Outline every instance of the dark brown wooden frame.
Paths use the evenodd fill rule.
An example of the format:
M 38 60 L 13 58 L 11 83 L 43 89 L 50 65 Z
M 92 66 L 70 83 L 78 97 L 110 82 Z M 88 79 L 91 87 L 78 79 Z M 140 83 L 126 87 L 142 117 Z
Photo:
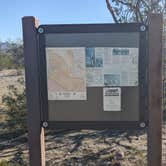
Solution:
M 148 126 L 147 114 L 148 110 L 147 107 L 148 95 L 147 91 L 148 87 L 147 76 L 148 72 L 147 63 L 148 65 L 147 46 L 147 33 L 148 27 L 143 24 L 131 23 L 129 24 L 74 24 L 70 25 L 66 24 L 67 25 L 40 25 L 38 29 L 42 28 L 42 33 L 38 33 L 39 35 L 39 51 L 40 59 L 39 57 L 40 62 L 39 66 L 43 66 L 40 69 L 40 75 L 41 89 L 40 94 L 41 92 L 42 114 L 43 114 L 42 118 L 42 122 L 47 122 L 49 128 L 60 129 L 58 128 L 79 129 L 102 129 L 106 128 L 122 130 L 129 129 L 142 129 Z M 45 38 L 45 34 L 66 33 L 98 33 L 100 32 L 118 33 L 125 32 L 138 32 L 140 37 L 139 38 L 139 95 L 140 93 L 139 100 L 139 121 L 97 121 L 77 121 L 73 122 L 69 121 L 63 121 L 59 122 L 53 121 L 49 121 L 48 116 L 48 111 L 47 78 L 46 65 Z M 143 127 L 142 123 L 146 124 Z

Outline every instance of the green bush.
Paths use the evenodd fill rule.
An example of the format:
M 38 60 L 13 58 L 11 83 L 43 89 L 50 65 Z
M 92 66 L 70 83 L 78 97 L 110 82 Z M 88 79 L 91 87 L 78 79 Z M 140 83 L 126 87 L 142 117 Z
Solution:
M 15 65 L 14 58 L 12 56 L 8 55 L 1 55 L 0 58 L 0 70 L 5 69 L 9 69 L 16 68 L 16 63 Z
M 18 81 L 18 85 L 16 86 L 12 85 L 8 87 L 9 92 L 8 93 L 8 94 L 3 96 L 2 99 L 3 104 L 6 106 L 7 122 L 8 130 L 9 128 L 10 132 L 20 131 L 21 132 L 25 132 L 27 131 L 26 122 L 26 114 L 27 116 L 26 109 L 26 105 L 25 92 L 25 88 L 22 90 L 19 89 L 19 85 L 20 86 L 24 87 L 24 81 L 23 79 L 19 79 Z

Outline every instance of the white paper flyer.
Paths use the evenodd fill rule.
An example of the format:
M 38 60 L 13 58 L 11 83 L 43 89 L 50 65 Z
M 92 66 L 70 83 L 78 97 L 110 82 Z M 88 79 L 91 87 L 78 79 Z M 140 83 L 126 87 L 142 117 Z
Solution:
M 103 110 L 106 111 L 121 111 L 121 88 L 117 87 L 119 88 L 109 88 L 105 87 L 107 88 L 103 88 L 103 108 L 104 106 Z

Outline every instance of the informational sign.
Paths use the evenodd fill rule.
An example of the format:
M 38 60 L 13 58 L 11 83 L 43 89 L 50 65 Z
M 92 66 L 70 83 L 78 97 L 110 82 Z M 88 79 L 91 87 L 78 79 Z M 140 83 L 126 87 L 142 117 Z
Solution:
M 121 111 L 121 89 L 119 88 L 104 88 L 103 91 L 103 107 L 104 111 Z
M 42 111 L 43 109 L 42 121 L 48 121 L 48 125 L 58 128 L 98 128 L 108 126 L 112 128 L 136 127 L 140 128 L 139 122 L 145 122 L 146 99 L 143 100 L 141 96 L 146 96 L 147 82 L 145 75 L 147 72 L 147 43 L 146 38 L 147 30 L 146 26 L 144 32 L 140 31 L 140 24 L 125 24 L 121 25 L 111 24 L 92 24 L 84 25 L 41 25 L 39 29 L 43 33 L 39 33 L 39 59 L 40 81 L 41 90 L 40 94 L 42 102 Z
M 85 48 L 77 47 L 78 48 L 71 47 L 73 48 L 46 48 L 47 71 L 47 75 L 48 93 L 48 100 L 86 100 L 86 84 L 85 63 Z
M 108 47 L 97 47 L 95 48 L 86 48 L 86 64 L 87 70 L 86 68 L 87 82 L 87 86 L 91 87 L 102 86 L 138 86 L 138 48 L 122 48 L 114 47 L 116 48 Z

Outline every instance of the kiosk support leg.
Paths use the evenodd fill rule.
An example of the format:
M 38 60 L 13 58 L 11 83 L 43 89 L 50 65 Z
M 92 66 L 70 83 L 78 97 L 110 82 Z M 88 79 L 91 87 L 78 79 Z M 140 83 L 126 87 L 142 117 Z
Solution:
M 28 138 L 29 148 L 30 162 L 30 166 L 45 166 L 45 155 L 44 134 L 44 129 L 41 127 L 40 102 L 39 90 L 38 65 L 37 65 L 39 60 L 38 57 L 38 45 L 37 36 L 38 20 L 33 17 L 29 16 L 30 17 L 23 17 L 22 19 L 23 31 L 24 53 L 25 63 L 25 69 L 26 89 L 27 102 L 28 116 Z
M 149 102 L 148 100 L 149 109 L 148 116 L 149 116 L 148 137 L 148 166 L 161 166 L 162 164 L 162 25 L 162 16 L 159 14 L 150 14 L 149 17 Z

